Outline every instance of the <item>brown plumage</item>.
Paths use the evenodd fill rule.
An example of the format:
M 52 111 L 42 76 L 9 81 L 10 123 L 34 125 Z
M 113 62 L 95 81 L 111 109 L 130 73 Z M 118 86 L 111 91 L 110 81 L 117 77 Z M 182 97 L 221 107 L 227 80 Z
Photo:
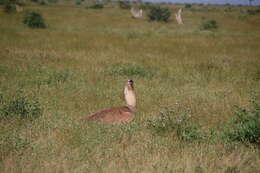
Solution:
M 124 92 L 125 98 L 127 105 L 127 106 L 118 107 L 114 107 L 109 109 L 102 110 L 95 113 L 86 117 L 85 120 L 86 121 L 100 121 L 106 123 L 123 123 L 132 121 L 134 118 L 135 109 L 136 105 L 136 99 L 132 80 L 128 80 L 125 87 Z

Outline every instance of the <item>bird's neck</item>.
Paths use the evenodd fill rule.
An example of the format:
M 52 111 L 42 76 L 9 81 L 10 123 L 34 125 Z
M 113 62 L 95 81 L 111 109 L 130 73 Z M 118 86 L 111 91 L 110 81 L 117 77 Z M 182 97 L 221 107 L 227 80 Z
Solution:
M 134 111 L 136 107 L 136 98 L 135 94 L 134 89 L 128 86 L 126 86 L 124 90 L 125 100 L 127 104 L 127 105 L 130 109 Z

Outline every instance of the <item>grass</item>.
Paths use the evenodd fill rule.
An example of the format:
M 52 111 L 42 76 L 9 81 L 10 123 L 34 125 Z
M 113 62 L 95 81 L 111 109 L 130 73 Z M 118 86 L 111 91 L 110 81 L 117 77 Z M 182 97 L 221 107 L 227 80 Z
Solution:
M 249 7 L 232 7 L 232 11 L 224 13 L 227 6 L 204 6 L 194 5 L 189 9 L 185 9 L 182 16 L 186 23 L 181 26 L 177 25 L 172 15 L 169 23 L 149 22 L 147 17 L 139 20 L 131 19 L 130 12 L 118 8 L 117 4 L 107 4 L 103 10 L 88 9 L 73 5 L 26 5 L 24 12 L 27 8 L 40 12 L 43 16 L 49 28 L 38 30 L 30 29 L 22 23 L 24 13 L 6 13 L 0 7 L 0 63 L 0 101 L 15 100 L 18 90 L 27 98 L 37 98 L 37 102 L 41 107 L 42 115 L 32 121 L 27 121 L 16 119 L 5 119 L 0 121 L 0 172 L 150 172 L 214 172 L 218 173 L 231 172 L 259 172 L 259 146 L 241 143 L 228 143 L 218 137 L 224 125 L 231 121 L 235 111 L 234 105 L 246 109 L 250 107 L 250 92 L 260 92 L 260 59 L 259 38 L 260 14 L 250 15 L 242 19 L 239 16 L 257 8 Z M 136 82 L 138 110 L 134 121 L 126 125 L 107 125 L 99 123 L 83 123 L 79 121 L 87 115 L 101 109 L 125 104 L 122 98 L 122 92 L 125 81 L 130 77 Z M 165 108 L 177 108 L 176 116 L 186 112 L 190 114 L 188 125 L 188 140 L 182 140 L 175 131 L 157 135 L 147 127 L 148 122 L 160 123 L 160 113 Z M 216 20 L 220 26 L 215 32 L 198 30 L 203 17 Z M 195 140 L 192 136 L 199 137 L 198 133 L 212 135 L 206 140 Z M 174 13 L 184 5 L 169 6 Z M 186 125 L 182 134 L 187 135 Z

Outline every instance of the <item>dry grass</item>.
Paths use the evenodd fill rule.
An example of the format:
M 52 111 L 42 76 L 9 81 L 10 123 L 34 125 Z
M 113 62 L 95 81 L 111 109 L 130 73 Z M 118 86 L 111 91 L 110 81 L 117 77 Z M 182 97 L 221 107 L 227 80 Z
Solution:
M 0 93 L 6 98 L 13 98 L 17 93 L 38 99 L 44 111 L 41 117 L 31 122 L 12 120 L 0 120 L 0 172 L 136 172 L 236 172 L 259 172 L 260 159 L 259 148 L 252 145 L 228 144 L 217 137 L 213 140 L 185 142 L 177 139 L 175 133 L 164 136 L 153 135 L 147 128 L 147 121 L 155 118 L 164 107 L 171 107 L 190 112 L 192 122 L 200 125 L 205 133 L 212 128 L 220 129 L 233 115 L 233 105 L 249 107 L 250 91 L 260 91 L 260 30 L 260 14 L 239 18 L 248 7 L 233 7 L 233 11 L 224 13 L 226 6 L 194 6 L 190 9 L 184 9 L 183 15 L 184 25 L 180 26 L 173 21 L 166 23 L 148 22 L 146 18 L 138 20 L 131 19 L 129 11 L 111 7 L 100 10 L 86 9 L 73 6 L 50 5 L 52 6 L 29 6 L 25 7 L 41 12 L 48 25 L 48 29 L 30 29 L 22 24 L 23 13 L 6 14 L 0 9 L 0 63 Z M 111 126 L 96 123 L 84 124 L 78 121 L 88 114 L 100 109 L 124 104 L 121 93 L 124 83 L 127 78 L 133 78 L 136 83 L 138 110 L 135 121 L 128 125 Z M 217 21 L 219 28 L 215 31 L 199 31 L 203 16 Z M 113 70 L 117 66 L 124 67 L 130 64 L 133 69 L 136 65 L 140 70 L 133 73 L 118 73 Z M 175 6 L 171 8 L 175 13 L 180 6 Z M 146 73 L 151 75 L 143 75 L 142 70 Z

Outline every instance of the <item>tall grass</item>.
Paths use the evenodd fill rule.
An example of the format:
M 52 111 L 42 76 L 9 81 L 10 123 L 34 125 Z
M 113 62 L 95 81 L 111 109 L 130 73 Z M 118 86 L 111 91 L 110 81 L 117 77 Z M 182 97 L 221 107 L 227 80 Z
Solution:
M 260 90 L 259 71 L 260 67 L 259 30 L 259 15 L 249 15 L 241 20 L 238 16 L 249 10 L 256 10 L 252 7 L 232 7 L 232 12 L 224 13 L 226 6 L 205 6 L 193 5 L 182 14 L 186 25 L 177 26 L 172 15 L 168 23 L 150 22 L 146 19 L 132 20 L 129 11 L 107 4 L 103 10 L 95 10 L 77 7 L 73 5 L 50 5 L 42 6 L 34 4 L 23 7 L 41 12 L 49 27 L 43 30 L 33 30 L 23 25 L 23 14 L 19 13 L 8 14 L 0 9 L 0 94 L 0 104 L 10 106 L 12 101 L 17 100 L 17 91 L 22 91 L 24 99 L 21 103 L 32 105 L 35 97 L 43 113 L 32 121 L 16 118 L 0 119 L 0 172 L 145 172 L 224 172 L 259 172 L 259 146 L 254 144 L 245 144 L 241 142 L 229 143 L 219 137 L 224 126 L 234 117 L 235 105 L 250 111 L 250 92 Z M 81 119 L 89 114 L 101 109 L 125 104 L 122 95 L 123 86 L 128 78 L 135 80 L 135 87 L 137 94 L 137 111 L 135 120 L 129 124 L 121 125 L 109 125 L 98 123 L 81 123 Z M 160 111 L 166 108 L 179 108 L 175 114 L 168 113 L 169 117 L 181 115 L 188 112 L 190 118 L 178 129 L 174 123 L 168 125 L 168 121 L 161 120 Z M 215 32 L 200 30 L 201 18 L 205 17 L 216 20 L 220 26 Z M 165 124 L 170 128 L 161 134 L 156 132 Z M 168 6 L 173 12 L 184 5 Z M 9 111 L 10 115 L 15 115 L 15 111 Z M 150 121 L 154 126 L 148 129 Z M 128 33 L 135 33 L 134 37 Z

